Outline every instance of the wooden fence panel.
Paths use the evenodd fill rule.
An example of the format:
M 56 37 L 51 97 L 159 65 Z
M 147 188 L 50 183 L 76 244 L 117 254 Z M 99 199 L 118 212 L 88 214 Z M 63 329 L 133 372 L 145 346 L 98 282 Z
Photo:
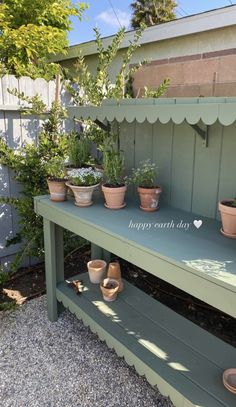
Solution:
M 43 79 L 39 79 L 33 80 L 27 77 L 16 78 L 12 75 L 7 75 L 0 78 L 0 136 L 6 139 L 9 146 L 18 149 L 25 143 L 37 143 L 39 131 L 43 121 L 36 116 L 20 113 L 19 108 L 22 103 L 17 97 L 10 94 L 7 90 L 16 88 L 19 91 L 30 97 L 39 94 L 46 105 L 50 107 L 53 100 L 55 100 L 55 81 L 48 82 Z M 5 240 L 14 236 L 18 230 L 18 217 L 16 212 L 10 205 L 0 205 L 0 264 L 7 266 L 15 254 L 19 249 L 19 245 L 15 245 L 5 248 Z M 13 197 L 18 196 L 21 188 L 12 178 L 14 174 L 7 168 L 0 165 L 0 196 Z M 62 88 L 61 93 L 62 103 L 65 107 L 70 102 L 70 98 L 66 90 Z M 67 120 L 64 126 L 68 131 L 73 127 L 73 123 Z M 26 259 L 24 265 L 29 264 L 30 259 Z

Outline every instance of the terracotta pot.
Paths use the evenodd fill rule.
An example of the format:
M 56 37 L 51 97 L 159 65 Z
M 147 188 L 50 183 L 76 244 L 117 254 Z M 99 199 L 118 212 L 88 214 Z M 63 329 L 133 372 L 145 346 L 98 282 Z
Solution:
M 230 238 L 235 238 L 236 240 L 236 207 L 232 207 L 224 205 L 224 203 L 233 201 L 233 199 L 229 200 L 225 200 L 220 202 L 219 205 L 219 209 L 221 216 L 222 223 L 222 227 L 221 231 L 223 235 Z
M 73 191 L 75 199 L 75 205 L 81 207 L 85 207 L 89 206 L 93 204 L 92 197 L 93 191 L 101 184 L 97 184 L 92 186 L 76 186 L 72 185 L 69 181 L 65 184 Z
M 100 288 L 102 292 L 104 300 L 110 302 L 115 300 L 117 296 L 119 288 L 119 283 L 117 280 L 109 278 L 105 278 L 101 284 L 100 282 Z
M 140 199 L 140 207 L 142 210 L 150 212 L 155 211 L 159 209 L 159 198 L 162 191 L 162 190 L 158 185 L 157 187 L 149 188 L 138 187 L 138 191 Z
M 47 179 L 47 182 L 50 193 L 50 199 L 53 201 L 58 202 L 62 202 L 66 200 L 66 195 L 67 189 L 66 184 L 66 180 L 55 180 Z
M 123 283 L 121 276 L 121 271 L 119 262 L 111 262 L 109 265 L 108 270 L 107 277 L 110 278 L 117 280 L 119 284 L 119 288 L 118 292 L 121 292 L 123 289 L 124 288 Z
M 87 263 L 87 266 L 89 274 L 90 281 L 95 284 L 100 284 L 103 280 L 105 276 L 107 263 L 103 260 L 97 259 L 96 260 L 92 260 Z
M 105 205 L 107 208 L 114 209 L 120 209 L 126 206 L 126 204 L 124 201 L 125 193 L 127 189 L 127 187 L 126 186 L 114 187 L 109 187 L 105 185 L 102 185 L 102 190 L 104 194 L 105 201 Z

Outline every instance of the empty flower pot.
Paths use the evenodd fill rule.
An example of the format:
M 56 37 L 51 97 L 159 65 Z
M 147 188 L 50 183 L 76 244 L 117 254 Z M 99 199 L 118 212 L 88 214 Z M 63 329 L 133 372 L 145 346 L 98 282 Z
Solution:
M 47 179 L 48 189 L 49 187 L 50 197 L 51 201 L 60 202 L 62 202 L 66 200 L 66 193 L 67 191 L 66 180 L 60 179 L 55 180 L 51 179 Z
M 102 292 L 103 298 L 106 301 L 110 302 L 115 300 L 117 296 L 119 288 L 119 284 L 118 280 L 110 278 L 105 278 L 101 284 L 100 282 L 100 287 Z
M 119 283 L 119 288 L 118 292 L 121 292 L 123 289 L 123 282 L 121 278 L 121 271 L 119 262 L 111 262 L 109 265 L 108 270 L 107 277 L 117 280 Z
M 107 263 L 103 260 L 97 259 L 96 260 L 92 260 L 87 263 L 87 265 L 89 276 L 91 283 L 98 284 L 100 284 L 103 280 L 105 276 Z

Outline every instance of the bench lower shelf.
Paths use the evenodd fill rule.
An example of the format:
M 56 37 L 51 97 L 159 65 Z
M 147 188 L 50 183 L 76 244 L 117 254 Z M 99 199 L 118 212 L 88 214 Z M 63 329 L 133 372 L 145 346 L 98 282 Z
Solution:
M 82 294 L 78 296 L 65 282 L 59 283 L 56 290 L 57 300 L 84 322 L 92 331 L 97 333 L 101 340 L 105 340 L 108 346 L 115 349 L 116 353 L 124 358 L 129 365 L 134 365 L 139 375 L 145 375 L 150 384 L 157 386 L 161 393 L 170 397 L 176 407 L 232 407 L 236 405 L 236 395 L 230 394 L 224 387 L 222 381 L 223 369 L 236 366 L 236 350 L 184 318 L 125 281 L 125 289 L 114 302 L 105 302 L 102 297 L 99 286 L 89 283 L 88 272 L 75 277 L 83 280 L 84 290 Z

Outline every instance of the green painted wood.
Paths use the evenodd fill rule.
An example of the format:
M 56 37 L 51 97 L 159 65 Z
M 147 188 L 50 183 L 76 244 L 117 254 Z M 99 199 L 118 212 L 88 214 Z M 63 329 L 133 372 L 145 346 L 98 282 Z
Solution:
M 153 143 L 152 160 L 157 164 L 159 171 L 159 175 L 157 181 L 162 187 L 163 191 L 161 197 L 161 204 L 170 204 L 171 190 L 171 169 L 172 153 L 173 131 L 174 125 L 170 122 L 164 125 L 158 122 L 153 125 Z
M 223 344 L 221 340 L 180 315 L 164 305 L 158 302 L 158 312 L 153 303 L 153 299 L 151 296 L 147 296 L 143 291 L 139 290 L 137 296 L 137 288 L 132 285 L 128 285 L 128 290 L 124 290 L 122 294 L 122 298 L 128 305 L 133 307 L 136 309 L 142 309 L 142 314 L 147 318 L 165 330 L 172 336 L 176 338 L 195 351 L 196 351 L 206 358 L 212 361 L 220 368 L 224 370 L 230 366 L 235 358 L 236 349 L 225 343 Z M 222 353 L 222 344 L 225 350 Z M 122 270 L 122 274 L 125 274 L 125 270 Z M 144 303 L 146 307 L 142 307 Z
M 203 148 L 202 141 L 199 137 L 196 137 L 196 150 L 194 164 L 193 194 L 192 207 L 192 212 L 197 213 L 200 215 L 215 218 L 216 214 L 216 207 L 218 196 L 218 189 L 220 165 L 220 159 L 222 139 L 222 131 L 223 127 L 218 123 L 216 123 L 209 128 L 209 141 L 208 148 Z
M 202 300 L 231 315 L 236 317 L 236 244 L 234 240 L 224 238 L 219 231 L 221 223 L 202 216 L 203 226 L 198 230 L 192 225 L 196 216 L 190 213 L 171 208 L 163 208 L 157 213 L 145 213 L 139 210 L 136 202 L 128 202 L 126 209 L 114 212 L 104 208 L 103 201 L 99 199 L 91 208 L 78 208 L 70 201 L 57 204 L 53 203 L 46 197 L 39 197 L 34 200 L 37 213 L 64 227 L 115 254 L 123 258 Z M 166 224 L 172 220 L 176 227 L 167 229 L 159 228 L 155 225 Z M 189 230 L 184 230 L 177 227 L 182 219 L 182 224 L 189 224 Z M 144 230 L 129 225 L 146 224 L 146 230 Z
M 221 166 L 219 183 L 218 202 L 224 199 L 228 199 L 236 197 L 236 178 L 235 180 L 236 169 L 236 124 L 232 125 L 232 126 L 223 128 L 223 142 L 222 147 Z
M 91 246 L 91 258 L 92 260 L 97 259 L 102 259 L 103 257 L 103 249 L 99 246 L 92 243 Z
M 178 126 L 175 126 L 174 131 L 174 135 L 172 155 L 171 172 L 171 198 L 170 202 L 172 206 L 183 209 L 184 210 L 191 211 L 192 198 L 193 178 L 194 153 L 195 151 L 195 134 L 193 130 L 186 122 Z
M 63 231 L 61 227 L 44 218 L 44 236 L 45 258 L 46 279 L 47 297 L 48 317 L 50 321 L 56 321 L 57 319 L 59 310 L 56 297 L 56 284 L 64 280 L 64 262 L 63 255 L 64 251 L 63 240 Z
M 140 374 L 145 374 L 150 382 L 157 385 L 160 391 L 170 396 L 176 407 L 190 406 L 213 407 L 226 406 L 230 407 L 234 405 L 234 396 L 225 390 L 222 383 L 222 370 L 209 356 L 203 356 L 199 349 L 194 349 L 193 345 L 186 340 L 191 332 L 192 324 L 126 282 L 124 291 L 114 303 L 107 303 L 103 301 L 99 287 L 90 283 L 87 274 L 79 275 L 85 285 L 85 291 L 79 297 L 63 283 L 59 284 L 57 290 L 57 299 L 78 316 L 97 333 L 104 340 L 117 351 L 120 356 L 124 356 L 128 363 L 134 365 Z M 163 327 L 158 319 L 153 320 L 148 317 L 150 310 L 157 315 L 166 311 L 167 316 L 171 316 L 171 324 L 177 317 L 177 322 L 181 321 L 182 337 L 185 333 L 185 340 L 183 341 L 170 333 L 171 327 L 167 330 L 168 322 L 167 318 Z M 205 332 L 205 342 L 212 347 L 217 343 L 218 349 L 228 357 L 236 357 L 236 350 L 232 348 Z M 202 329 L 194 326 L 196 335 L 201 337 L 203 333 Z
M 136 124 L 135 135 L 135 167 L 139 167 L 140 161 L 148 159 L 152 157 L 152 149 L 153 151 L 152 142 L 152 126 L 149 122 L 144 122 L 144 123 L 137 125 Z
M 124 153 L 125 165 L 127 173 L 134 167 L 135 161 L 135 126 L 133 123 L 131 124 L 125 121 L 121 123 L 119 127 L 120 131 L 120 150 Z
M 69 117 L 74 117 L 86 119 L 90 118 L 93 120 L 98 119 L 102 121 L 106 119 L 109 121 L 117 120 L 119 122 L 126 120 L 130 123 L 135 120 L 139 123 L 147 121 L 152 124 L 159 120 L 164 124 L 171 120 L 176 124 L 182 123 L 186 120 L 189 124 L 197 124 L 200 120 L 207 125 L 211 125 L 218 120 L 222 124 L 227 126 L 232 124 L 236 118 L 236 107 L 235 98 L 190 98 L 164 99 L 150 99 L 146 100 L 138 99 L 117 101 L 106 103 L 100 107 L 89 106 L 89 107 L 68 107 Z

